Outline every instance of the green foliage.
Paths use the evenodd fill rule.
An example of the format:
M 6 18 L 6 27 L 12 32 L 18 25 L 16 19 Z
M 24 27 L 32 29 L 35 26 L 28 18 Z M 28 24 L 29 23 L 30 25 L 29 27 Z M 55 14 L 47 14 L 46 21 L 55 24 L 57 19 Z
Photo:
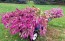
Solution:
M 65 3 L 65 0 L 34 0 L 32 1 L 36 4 L 50 4 L 48 3 L 54 4 Z
M 45 0 L 34 0 L 32 1 L 36 4 L 47 4 L 47 1 Z
M 0 0 L 0 2 L 5 2 L 10 3 L 14 2 L 13 3 L 17 2 L 16 3 L 18 2 L 19 3 L 27 3 L 28 0 Z

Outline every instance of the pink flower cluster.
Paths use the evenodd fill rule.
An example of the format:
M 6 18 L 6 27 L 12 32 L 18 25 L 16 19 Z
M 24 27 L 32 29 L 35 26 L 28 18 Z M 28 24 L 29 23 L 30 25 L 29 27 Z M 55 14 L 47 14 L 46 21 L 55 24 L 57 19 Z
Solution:
M 21 9 L 23 10 L 16 9 L 16 11 L 5 13 L 7 14 L 3 15 L 2 19 L 2 23 L 6 26 L 5 27 L 10 29 L 10 33 L 12 34 L 21 33 L 21 37 L 25 38 L 29 36 L 30 36 L 31 40 L 33 38 L 34 30 L 35 30 L 35 26 L 38 24 L 40 24 L 40 34 L 43 34 L 41 35 L 45 34 L 46 30 L 47 22 L 47 20 L 44 20 L 46 19 L 42 17 L 37 15 L 38 11 L 39 12 L 37 8 L 33 8 L 27 7 L 29 8 Z M 44 24 L 44 28 L 42 28 L 44 30 L 41 30 L 41 25 L 42 27 Z
M 20 33 L 21 35 L 20 36 L 24 38 L 28 38 L 30 36 L 31 40 L 33 38 L 33 35 L 36 27 L 39 26 L 39 33 L 42 36 L 45 35 L 46 31 L 47 31 L 47 23 L 48 23 L 48 18 L 50 18 L 50 17 L 54 17 L 54 18 L 61 17 L 62 16 L 62 10 L 60 8 L 53 8 L 53 9 L 49 10 L 48 11 L 45 11 L 45 16 L 40 16 L 38 13 L 40 13 L 40 10 L 38 8 L 32 7 L 32 8 L 28 7 L 27 8 L 23 9 L 22 10 L 16 9 L 16 11 L 13 11 L 13 12 L 8 12 L 8 13 L 4 14 L 2 18 L 2 22 L 5 25 L 5 27 L 10 29 L 10 32 L 12 34 Z M 45 16 L 46 16 L 46 17 Z
M 51 12 L 54 18 L 58 18 L 63 16 L 63 10 L 60 8 L 55 8 L 51 9 Z
M 50 10 L 45 11 L 46 16 L 49 17 L 47 16 L 54 18 L 58 18 L 63 16 L 63 10 L 60 8 L 53 8 Z

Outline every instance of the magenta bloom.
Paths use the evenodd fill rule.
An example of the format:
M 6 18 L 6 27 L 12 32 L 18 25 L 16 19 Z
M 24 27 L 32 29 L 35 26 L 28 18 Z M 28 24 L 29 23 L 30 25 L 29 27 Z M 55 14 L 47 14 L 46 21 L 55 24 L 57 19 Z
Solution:
M 53 9 L 51 9 L 49 12 L 48 11 L 44 13 L 47 14 L 46 16 L 48 17 L 48 18 L 44 17 L 44 16 L 39 16 L 39 15 L 37 15 L 39 11 L 38 10 L 37 8 L 31 8 L 29 7 L 21 10 L 17 9 L 14 11 L 13 12 L 9 12 L 2 16 L 2 22 L 7 29 L 9 28 L 11 34 L 13 34 L 13 35 L 17 33 L 21 33 L 21 35 L 20 36 L 24 38 L 28 38 L 30 36 L 31 39 L 33 38 L 33 35 L 35 30 L 39 30 L 39 34 L 42 36 L 46 34 L 46 31 L 47 31 L 48 18 L 50 18 L 50 16 L 49 15 L 51 15 L 49 13 L 51 13 L 52 14 L 52 17 L 56 17 L 57 18 L 57 17 L 61 17 L 62 16 L 62 10 L 60 8 L 53 8 Z M 49 16 L 49 17 L 48 16 Z
M 63 16 L 63 10 L 60 8 L 54 8 L 50 10 L 50 12 L 53 16 L 54 18 L 58 18 Z
M 63 10 L 60 8 L 52 8 L 51 10 L 47 10 L 44 12 L 47 18 L 51 18 L 49 17 L 54 18 L 58 18 L 63 16 Z

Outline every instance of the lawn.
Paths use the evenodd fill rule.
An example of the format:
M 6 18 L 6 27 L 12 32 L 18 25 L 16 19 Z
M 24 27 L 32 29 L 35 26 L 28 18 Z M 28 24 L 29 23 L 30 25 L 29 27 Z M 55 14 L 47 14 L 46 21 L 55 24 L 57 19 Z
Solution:
M 49 21 L 48 28 L 48 33 L 47 31 L 46 41 L 65 41 L 65 16 L 62 16 L 64 17 L 53 19 L 50 23 Z M 45 10 L 46 10 L 57 7 L 61 7 L 63 10 L 64 15 L 65 13 L 65 6 L 63 5 L 36 5 L 32 3 L 24 4 L 19 4 L 5 3 L 0 3 L 0 14 L 7 12 L 9 12 L 13 11 L 17 8 L 21 9 L 27 7 L 28 6 L 32 7 L 33 6 L 37 7 L 44 11 Z M 26 40 L 25 40 L 19 37 L 18 34 L 12 36 L 12 35 L 8 33 L 10 32 L 6 29 L 5 28 L 3 24 L 1 22 L 0 25 L 0 41 L 28 41 Z M 44 38 L 40 38 L 39 41 L 44 41 L 42 39 Z M 1 15 L 0 17 L 1 19 Z M 0 21 L 1 21 L 1 20 L 0 19 Z M 50 35 L 50 33 L 51 33 L 51 34 Z

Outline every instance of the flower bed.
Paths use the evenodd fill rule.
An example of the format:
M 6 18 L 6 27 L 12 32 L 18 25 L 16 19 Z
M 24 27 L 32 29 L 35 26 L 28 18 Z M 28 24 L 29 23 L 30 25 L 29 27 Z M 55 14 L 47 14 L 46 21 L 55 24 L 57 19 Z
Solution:
M 20 37 L 25 38 L 25 39 L 29 37 L 30 37 L 30 39 L 31 41 L 35 39 L 33 38 L 34 36 L 35 35 L 45 36 L 47 31 L 47 26 L 49 21 L 54 18 L 59 18 L 63 16 L 63 12 L 61 8 L 53 8 L 49 10 L 47 10 L 44 12 L 42 12 L 39 8 L 33 7 L 28 7 L 21 10 L 17 9 L 15 11 L 11 12 L 9 12 L 3 15 L 2 18 L 2 22 L 7 29 L 9 29 L 11 34 L 13 35 L 19 33 Z M 37 34 L 35 34 L 35 33 L 36 33 Z

